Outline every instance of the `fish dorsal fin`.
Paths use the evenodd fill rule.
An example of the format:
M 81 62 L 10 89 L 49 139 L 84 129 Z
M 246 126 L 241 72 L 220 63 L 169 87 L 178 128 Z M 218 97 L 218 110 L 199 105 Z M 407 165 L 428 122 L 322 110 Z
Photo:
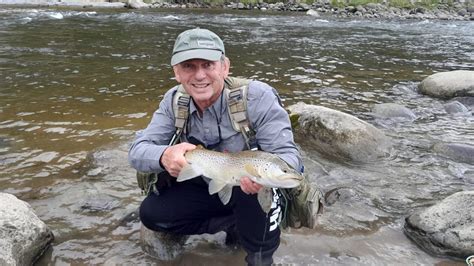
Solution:
M 244 165 L 244 168 L 251 176 L 260 177 L 260 176 L 256 168 L 251 164 L 248 163 Z
M 257 198 L 260 205 L 262 209 L 265 213 L 269 213 L 269 212 L 271 209 L 273 200 L 273 196 L 271 188 L 262 187 L 258 193 Z
M 216 193 L 222 190 L 226 185 L 226 183 L 218 180 L 214 180 L 214 179 L 210 181 L 209 186 L 209 194 L 211 195 Z
M 201 171 L 192 165 L 193 164 L 188 163 L 185 167 L 182 168 L 177 178 L 177 181 L 180 182 L 188 180 L 199 176 L 203 175 L 202 171 Z
M 232 194 L 232 186 L 228 185 L 227 185 L 218 192 L 219 197 L 221 201 L 224 205 L 227 205 L 229 202 L 231 198 Z

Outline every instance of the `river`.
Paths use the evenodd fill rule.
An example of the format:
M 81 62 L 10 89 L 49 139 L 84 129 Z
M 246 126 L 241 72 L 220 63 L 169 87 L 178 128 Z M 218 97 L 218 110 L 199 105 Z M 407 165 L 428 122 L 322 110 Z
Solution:
M 453 265 L 462 263 L 429 255 L 408 240 L 402 233 L 404 218 L 415 210 L 428 206 L 457 191 L 474 189 L 474 166 L 446 158 L 432 150 L 432 144 L 444 141 L 474 144 L 474 119 L 472 115 L 457 116 L 447 114 L 441 105 L 445 102 L 416 93 L 416 84 L 432 73 L 459 69 L 474 70 L 474 22 L 413 20 L 399 21 L 316 18 L 299 13 L 278 13 L 254 11 L 200 10 L 179 9 L 163 10 L 54 9 L 23 7 L 1 7 L 0 16 L 0 191 L 13 194 L 31 204 L 36 213 L 55 233 L 55 242 L 39 261 L 38 265 L 95 264 L 155 264 L 154 260 L 139 249 L 139 223 L 123 221 L 123 217 L 138 207 L 141 197 L 135 182 L 134 171 L 127 166 L 125 154 L 134 132 L 146 126 L 165 91 L 175 84 L 169 61 L 173 42 L 179 32 L 192 27 L 209 28 L 223 38 L 231 65 L 231 75 L 257 79 L 267 82 L 279 90 L 285 106 L 301 101 L 324 106 L 352 114 L 380 128 L 392 139 L 394 148 L 390 156 L 378 162 L 361 165 L 324 159 L 310 149 L 303 148 L 310 177 L 318 182 L 328 197 L 337 199 L 324 224 L 314 230 L 290 230 L 283 233 L 281 246 L 275 255 L 275 263 L 338 265 L 371 265 L 390 264 Z M 181 257 L 168 265 L 241 265 L 244 253 L 216 245 L 202 244 L 190 249 Z M 413 110 L 418 118 L 413 121 L 396 121 L 377 118 L 370 113 L 374 103 L 397 102 Z M 325 170 L 325 175 L 315 174 L 321 165 Z

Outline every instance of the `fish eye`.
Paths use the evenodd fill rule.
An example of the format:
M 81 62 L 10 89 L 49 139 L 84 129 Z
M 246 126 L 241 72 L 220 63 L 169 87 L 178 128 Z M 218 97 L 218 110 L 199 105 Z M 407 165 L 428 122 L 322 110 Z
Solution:
M 285 169 L 282 171 L 285 173 L 289 172 Z

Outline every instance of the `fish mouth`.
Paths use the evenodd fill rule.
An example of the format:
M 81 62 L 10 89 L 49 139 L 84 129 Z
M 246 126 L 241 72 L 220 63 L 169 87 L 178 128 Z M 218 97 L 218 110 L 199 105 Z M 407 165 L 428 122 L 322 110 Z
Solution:
M 279 182 L 276 182 L 280 188 L 292 188 L 296 187 L 300 185 L 303 179 L 303 177 L 298 175 L 289 174 L 285 174 L 278 177 Z

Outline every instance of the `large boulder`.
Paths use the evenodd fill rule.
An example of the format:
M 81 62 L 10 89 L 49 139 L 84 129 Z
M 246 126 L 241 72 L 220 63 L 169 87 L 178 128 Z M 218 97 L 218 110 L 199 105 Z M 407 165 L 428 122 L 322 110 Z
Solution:
M 382 156 L 387 155 L 390 145 L 390 141 L 381 131 L 370 124 L 359 119 L 351 115 L 325 107 L 305 104 L 301 102 L 288 107 L 292 124 L 297 142 L 308 144 L 323 154 L 347 158 L 355 161 L 364 162 L 370 161 Z
M 20 200 L 13 195 L 5 193 L 0 193 L 0 265 L 32 265 L 35 260 L 39 258 L 53 240 L 53 235 L 49 228 L 36 216 L 28 203 Z
M 438 98 L 442 98 L 449 99 L 458 96 L 474 96 L 474 71 L 458 70 L 459 71 L 442 72 L 431 75 L 426 78 L 420 83 L 418 87 L 421 93 L 432 96 Z
M 424 210 L 419 211 L 409 216 L 406 220 L 404 229 L 406 235 L 421 247 L 434 255 L 458 257 L 464 259 L 469 256 L 474 254 L 474 191 L 464 191 L 453 194 L 439 203 Z

